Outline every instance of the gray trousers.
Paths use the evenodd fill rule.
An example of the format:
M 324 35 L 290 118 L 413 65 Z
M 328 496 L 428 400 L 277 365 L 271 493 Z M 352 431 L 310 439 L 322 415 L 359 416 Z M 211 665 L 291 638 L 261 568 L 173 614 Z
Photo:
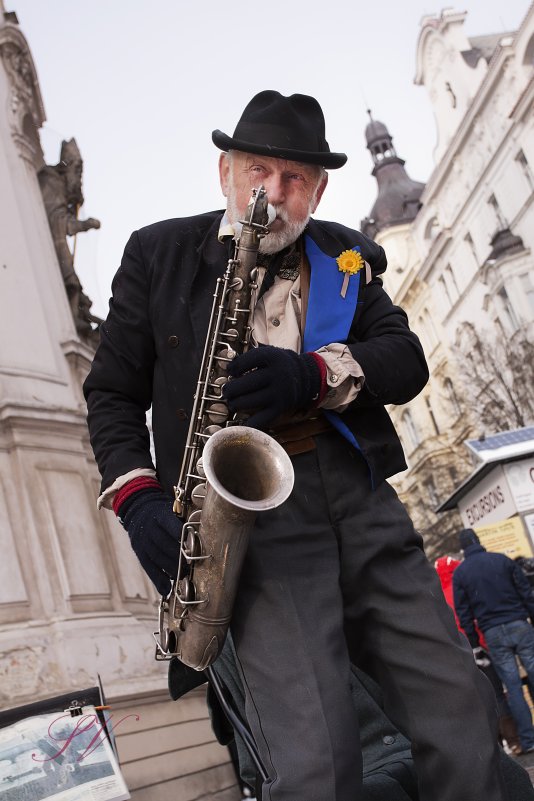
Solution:
M 476 667 L 466 639 L 459 634 L 435 572 L 424 555 L 421 540 L 392 488 L 385 482 L 372 492 L 365 460 L 336 432 L 316 436 L 316 450 L 293 457 L 296 484 L 290 499 L 278 509 L 260 515 L 251 536 L 233 616 L 232 632 L 246 698 L 246 716 L 270 779 L 263 784 L 262 801 L 358 801 L 361 797 L 361 754 L 356 711 L 350 695 L 350 660 L 364 665 L 382 687 L 387 716 L 409 737 L 419 780 L 420 801 L 506 801 L 498 754 L 496 700 L 490 684 Z

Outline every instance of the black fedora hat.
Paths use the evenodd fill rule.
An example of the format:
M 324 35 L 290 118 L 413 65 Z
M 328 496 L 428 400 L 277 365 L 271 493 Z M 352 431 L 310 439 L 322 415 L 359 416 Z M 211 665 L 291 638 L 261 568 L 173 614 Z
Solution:
M 266 90 L 256 95 L 246 107 L 231 137 L 218 130 L 213 131 L 212 138 L 215 145 L 223 151 L 236 150 L 300 162 L 320 165 L 326 168 L 335 169 L 344 165 L 347 160 L 346 154 L 331 152 L 325 137 L 325 124 L 323 112 L 318 102 L 311 96 L 296 94 L 286 97 L 274 90 Z

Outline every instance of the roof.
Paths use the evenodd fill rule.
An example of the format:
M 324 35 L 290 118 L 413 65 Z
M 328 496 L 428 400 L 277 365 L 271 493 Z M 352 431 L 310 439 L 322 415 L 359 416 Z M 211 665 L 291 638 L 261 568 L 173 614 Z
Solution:
M 526 457 L 534 454 L 534 426 L 504 432 L 501 432 L 479 440 L 466 440 L 465 444 L 476 456 L 481 462 L 466 480 L 436 509 L 437 513 L 451 510 L 455 508 L 460 500 L 472 490 L 495 466 L 521 460 Z
M 503 38 L 514 35 L 515 31 L 490 34 L 469 38 L 469 42 L 471 46 L 471 50 L 462 51 L 461 54 L 469 67 L 475 68 L 480 58 L 484 58 L 488 64 Z
M 371 118 L 371 121 L 367 125 L 365 130 L 365 134 L 366 140 L 368 145 L 372 144 L 375 140 L 390 136 L 387 127 L 381 121 L 375 120 Z
M 369 217 L 373 222 L 377 230 L 387 227 L 413 221 L 421 205 L 420 200 L 425 184 L 411 179 L 404 168 L 404 161 L 396 157 L 388 159 L 377 165 L 373 171 L 378 183 L 378 194 L 371 210 Z
M 477 440 L 466 440 L 465 444 L 469 449 L 475 453 L 478 458 L 484 461 L 494 461 L 500 457 L 505 458 L 509 456 L 520 456 L 527 452 L 534 450 L 534 426 L 533 426 L 502 432 Z

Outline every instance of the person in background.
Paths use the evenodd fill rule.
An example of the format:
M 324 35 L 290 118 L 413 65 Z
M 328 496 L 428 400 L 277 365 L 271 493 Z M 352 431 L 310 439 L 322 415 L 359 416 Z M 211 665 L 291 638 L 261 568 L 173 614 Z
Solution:
M 519 565 L 504 554 L 487 552 L 473 529 L 463 529 L 459 535 L 459 543 L 465 558 L 453 573 L 453 592 L 454 604 L 459 621 L 474 651 L 481 648 L 479 629 L 484 635 L 491 660 L 496 672 L 507 690 L 509 706 L 517 728 L 523 752 L 534 752 L 534 729 L 531 712 L 524 695 L 522 682 L 517 662 L 518 658 L 527 674 L 530 685 L 534 683 L 534 630 L 531 624 L 534 619 L 534 596 L 527 580 Z
M 505 740 L 507 745 L 513 755 L 518 755 L 522 753 L 518 732 L 507 701 L 503 685 L 494 668 L 488 655 L 488 647 L 483 634 L 475 623 L 475 628 L 479 638 L 479 646 L 473 649 L 475 662 L 490 681 L 495 691 L 499 713 L 499 732 L 501 743 Z M 435 560 L 434 565 L 441 583 L 445 598 L 452 610 L 459 630 L 465 634 L 458 618 L 454 604 L 453 591 L 453 576 L 456 569 L 462 562 L 447 554 Z
M 534 558 L 522 556 L 518 556 L 513 560 L 520 566 L 526 577 L 531 587 L 534 588 Z

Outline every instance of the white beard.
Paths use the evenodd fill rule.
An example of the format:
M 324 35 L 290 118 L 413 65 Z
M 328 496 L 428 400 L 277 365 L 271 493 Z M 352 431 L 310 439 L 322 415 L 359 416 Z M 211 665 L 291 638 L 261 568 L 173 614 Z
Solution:
M 259 253 L 272 254 L 279 252 L 295 242 L 299 237 L 307 225 L 311 211 L 311 203 L 308 215 L 305 220 L 296 222 L 289 221 L 286 210 L 282 207 L 278 207 L 274 206 L 278 220 L 282 220 L 284 224 L 280 230 L 270 233 L 260 240 Z M 233 224 L 244 218 L 244 213 L 240 213 L 235 202 L 235 194 L 232 188 L 230 189 L 227 196 L 227 214 L 230 221 Z
M 297 241 L 307 225 L 309 218 L 309 213 L 304 221 L 296 222 L 290 222 L 287 218 L 286 210 L 274 207 L 277 214 L 277 219 L 281 219 L 284 223 L 283 228 L 278 231 L 269 233 L 260 241 L 259 252 L 266 254 L 272 254 L 277 253 Z

